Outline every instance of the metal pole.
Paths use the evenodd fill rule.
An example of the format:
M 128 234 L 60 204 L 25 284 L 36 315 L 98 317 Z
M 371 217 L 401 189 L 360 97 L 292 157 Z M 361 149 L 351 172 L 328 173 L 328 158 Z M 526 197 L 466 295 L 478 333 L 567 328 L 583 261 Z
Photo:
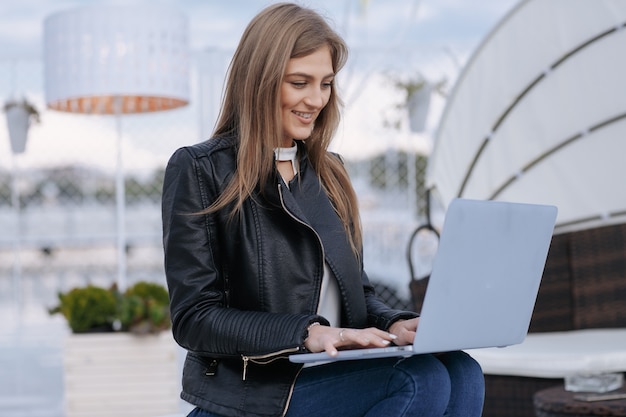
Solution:
M 417 200 L 418 196 L 417 191 L 417 187 L 416 152 L 414 144 L 411 140 L 411 134 L 409 131 L 409 144 L 407 154 L 407 174 L 408 200 L 409 198 L 408 206 L 410 213 L 412 219 L 416 219 L 419 217 Z
M 17 157 L 12 151 L 12 167 L 11 190 L 11 202 L 15 219 L 15 233 L 13 241 L 14 256 L 12 272 L 13 280 L 14 299 L 16 310 L 16 316 L 20 322 L 22 318 L 23 302 L 21 281 L 22 277 L 21 250 L 22 228 L 21 213 L 18 184 L 18 168 Z
M 122 142 L 121 109 L 121 97 L 116 97 L 114 103 L 115 119 L 117 135 L 116 183 L 115 181 L 116 201 L 117 249 L 118 272 L 117 270 L 117 286 L 120 291 L 124 291 L 127 285 L 127 278 L 126 274 L 127 270 L 126 247 L 125 212 L 125 178 L 123 161 Z

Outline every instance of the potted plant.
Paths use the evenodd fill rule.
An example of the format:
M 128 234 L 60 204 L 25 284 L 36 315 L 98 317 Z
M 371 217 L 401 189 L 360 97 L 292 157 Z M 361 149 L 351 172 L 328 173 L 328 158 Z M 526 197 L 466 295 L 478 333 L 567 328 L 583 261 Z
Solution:
M 20 100 L 12 99 L 6 102 L 3 107 L 6 117 L 12 152 L 15 154 L 24 152 L 29 128 L 34 123 L 40 123 L 40 115 L 36 107 L 24 98 Z
M 407 109 L 409 120 L 409 127 L 412 132 L 423 132 L 425 128 L 427 118 L 430 106 L 431 97 L 434 91 L 445 97 L 444 89 L 447 81 L 444 79 L 435 83 L 428 80 L 422 74 L 418 73 L 415 77 L 406 79 L 396 76 L 389 77 L 394 87 L 404 93 L 404 101 L 395 107 L 399 110 Z M 384 125 L 399 129 L 401 124 L 400 120 L 391 121 L 386 120 Z
M 127 290 L 121 297 L 118 311 L 121 328 L 137 334 L 144 334 L 157 333 L 163 330 L 169 329 L 171 325 L 169 313 L 169 296 L 167 290 L 162 286 L 154 283 L 144 282 L 138 282 Z
M 76 334 L 120 331 L 141 334 L 157 333 L 170 327 L 169 314 L 169 299 L 167 290 L 162 285 L 150 282 L 140 281 L 121 293 L 115 285 L 108 289 L 92 285 L 72 289 L 68 293 L 58 293 L 59 305 L 49 310 L 50 314 L 61 314 L 65 317 L 72 332 Z
M 179 412 L 180 405 L 178 397 L 179 392 L 178 349 L 169 331 L 170 325 L 168 292 L 163 285 L 141 281 L 122 292 L 115 286 L 108 288 L 89 285 L 58 294 L 59 304 L 48 311 L 52 314 L 63 314 L 71 331 L 64 344 L 65 417 L 90 415 L 96 409 L 103 415 L 122 415 L 132 417 L 174 414 Z
M 113 323 L 115 322 L 117 313 L 117 301 L 115 293 L 111 290 L 106 289 L 91 285 L 81 288 L 75 288 L 66 293 L 58 293 L 59 305 L 49 310 L 49 314 L 62 314 L 67 321 L 69 326 L 73 333 L 102 332 L 108 332 L 113 330 Z

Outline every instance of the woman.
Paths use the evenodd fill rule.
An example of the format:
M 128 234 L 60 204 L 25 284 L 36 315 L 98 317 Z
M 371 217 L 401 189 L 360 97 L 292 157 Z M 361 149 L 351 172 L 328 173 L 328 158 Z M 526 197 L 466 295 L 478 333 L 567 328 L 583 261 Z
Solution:
M 346 44 L 316 12 L 296 5 L 284 3 L 267 7 L 250 22 L 231 61 L 224 100 L 213 139 L 175 152 L 166 169 L 163 197 L 163 218 L 166 273 L 170 294 L 174 339 L 189 352 L 184 365 L 182 398 L 197 406 L 189 416 L 443 416 L 480 416 L 484 385 L 479 365 L 463 352 L 376 360 L 350 361 L 307 367 L 289 362 L 286 356 L 299 352 L 322 352 L 335 355 L 338 349 L 409 344 L 418 324 L 417 314 L 391 309 L 377 298 L 362 267 L 358 202 L 340 158 L 326 151 L 339 122 L 340 101 L 333 83 L 347 56 Z

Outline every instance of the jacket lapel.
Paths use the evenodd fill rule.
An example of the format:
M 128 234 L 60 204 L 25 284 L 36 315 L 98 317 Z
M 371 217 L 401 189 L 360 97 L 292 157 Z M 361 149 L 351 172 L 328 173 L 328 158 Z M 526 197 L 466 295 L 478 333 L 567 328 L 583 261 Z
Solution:
M 331 202 L 321 185 L 316 173 L 310 168 L 307 158 L 301 158 L 300 163 L 300 180 L 292 183 L 290 192 L 283 193 L 286 207 L 292 213 L 311 226 L 318 233 L 324 248 L 325 260 L 336 277 L 343 296 L 344 304 L 343 312 L 346 324 L 359 325 L 366 316 L 363 288 L 361 280 L 360 265 L 353 253 L 349 244 L 344 227 Z

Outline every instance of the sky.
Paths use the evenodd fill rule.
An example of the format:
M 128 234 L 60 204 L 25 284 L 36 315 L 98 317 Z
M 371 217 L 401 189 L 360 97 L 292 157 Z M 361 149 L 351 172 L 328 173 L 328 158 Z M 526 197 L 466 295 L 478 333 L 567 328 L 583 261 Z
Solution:
M 347 42 L 351 50 L 351 59 L 340 79 L 345 104 L 344 120 L 334 144 L 336 150 L 350 157 L 364 157 L 383 150 L 390 145 L 417 147 L 428 153 L 429 142 L 445 103 L 445 96 L 433 96 L 426 131 L 418 136 L 390 131 L 382 126 L 392 117 L 396 105 L 401 99 L 401 94 L 389 86 L 390 77 L 408 77 L 417 73 L 434 82 L 446 80 L 445 92 L 449 92 L 467 60 L 503 17 L 515 7 L 517 0 L 308 0 L 299 3 L 313 8 L 326 16 Z M 41 61 L 43 54 L 43 27 L 45 19 L 55 13 L 86 5 L 132 5 L 150 7 L 156 4 L 177 9 L 188 18 L 190 52 L 197 57 L 221 56 L 225 63 L 216 70 L 216 79 L 221 81 L 228 60 L 249 20 L 262 8 L 275 1 L 253 0 L 152 0 L 132 1 L 102 0 L 22 0 L 0 2 L 0 67 L 5 69 L 0 82 L 0 100 L 6 100 L 9 94 L 42 90 L 42 82 L 21 79 L 21 65 Z M 46 161 L 61 158 L 63 147 L 51 139 L 61 137 L 75 149 L 107 143 L 108 149 L 92 148 L 92 152 L 85 151 L 96 165 L 100 153 L 112 152 L 111 130 L 115 128 L 109 122 L 94 130 L 96 122 L 45 110 L 43 123 L 30 131 L 28 153 L 22 157 L 24 166 L 45 165 Z M 159 164 L 179 143 L 153 146 L 131 138 L 124 145 L 137 161 L 145 159 L 147 165 Z M 198 116 L 189 116 L 186 120 L 188 130 L 205 133 L 209 121 L 198 121 Z M 10 149 L 0 131 L 0 166 L 9 165 Z M 33 99 L 45 108 L 45 99 L 41 91 Z M 213 108 L 220 104 L 214 90 L 211 99 Z M 173 116 L 163 116 L 162 120 L 171 124 Z M 90 143 L 84 143 L 86 134 L 93 137 Z M 132 136 L 132 129 L 127 128 L 126 136 Z
M 353 48 L 380 48 L 426 44 L 456 48 L 462 54 L 472 47 L 516 4 L 517 0 L 306 0 L 299 3 L 320 11 L 332 20 Z M 29 58 L 40 57 L 42 52 L 43 21 L 51 14 L 77 7 L 89 5 L 162 5 L 178 9 L 188 16 L 190 25 L 190 45 L 193 50 L 214 47 L 234 48 L 244 27 L 257 12 L 274 1 L 260 0 L 134 0 L 22 0 L 13 2 L 5 1 L 0 3 L 0 58 Z

